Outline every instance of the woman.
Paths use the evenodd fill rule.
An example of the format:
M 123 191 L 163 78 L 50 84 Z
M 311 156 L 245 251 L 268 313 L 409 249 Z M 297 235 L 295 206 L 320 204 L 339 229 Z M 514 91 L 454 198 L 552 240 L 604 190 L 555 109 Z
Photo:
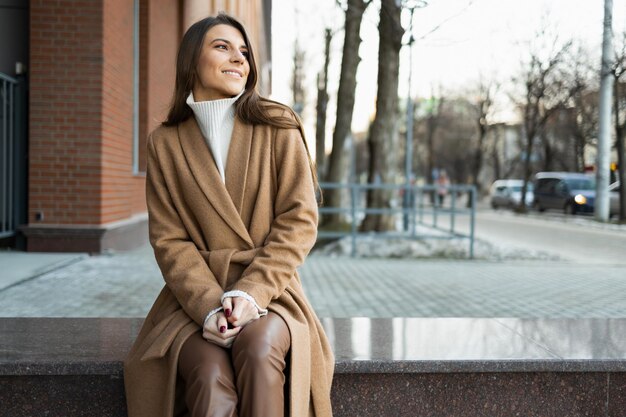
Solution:
M 148 139 L 148 164 L 146 186 L 150 241 L 166 284 L 154 304 L 125 362 L 125 382 L 129 417 L 151 417 L 180 415 L 261 417 L 266 416 L 331 417 L 330 394 L 334 360 L 321 326 L 305 296 L 296 270 L 315 243 L 317 218 L 316 181 L 300 123 L 290 108 L 260 97 L 255 91 L 257 76 L 253 51 L 243 26 L 230 16 L 222 14 L 196 22 L 184 35 L 178 54 L 175 93 L 167 119 Z

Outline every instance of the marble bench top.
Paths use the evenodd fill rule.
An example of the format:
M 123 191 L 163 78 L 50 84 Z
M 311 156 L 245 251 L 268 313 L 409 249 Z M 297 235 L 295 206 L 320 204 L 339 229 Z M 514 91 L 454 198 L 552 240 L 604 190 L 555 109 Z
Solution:
M 359 318 L 322 318 L 322 322 L 335 352 L 337 373 L 426 373 L 449 372 L 626 372 L 626 319 L 566 319 L 398 318 L 381 319 Z M 143 319 L 127 318 L 0 318 L 0 375 L 49 375 L 122 374 L 121 363 L 140 328 Z

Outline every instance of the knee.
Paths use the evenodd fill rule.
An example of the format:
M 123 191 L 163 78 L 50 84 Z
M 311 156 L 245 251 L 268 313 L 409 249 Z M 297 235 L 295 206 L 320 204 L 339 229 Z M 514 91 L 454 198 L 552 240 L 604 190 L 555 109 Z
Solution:
M 290 336 L 288 328 L 282 319 L 272 313 L 266 317 L 262 318 L 255 322 L 249 324 L 243 328 L 240 334 L 236 337 L 232 347 L 232 359 L 234 367 L 238 373 L 244 367 L 272 369 L 282 371 L 285 367 L 285 359 L 290 347 Z
M 185 377 L 187 386 L 196 385 L 196 384 L 203 387 L 211 387 L 217 385 L 223 386 L 230 385 L 227 377 L 228 373 L 223 369 L 223 365 L 216 362 L 202 362 L 193 367 Z
M 267 337 L 259 337 L 242 339 L 233 344 L 232 355 L 232 361 L 234 370 L 237 377 L 237 384 L 243 384 L 254 383 L 269 389 L 284 386 L 285 378 L 284 371 L 286 367 L 285 356 L 281 350 L 276 348 Z
M 250 365 L 262 365 L 276 359 L 280 359 L 281 353 L 272 343 L 268 335 L 260 334 L 247 334 L 243 333 L 238 336 L 233 344 L 232 349 L 234 364 L 241 363 L 246 363 Z

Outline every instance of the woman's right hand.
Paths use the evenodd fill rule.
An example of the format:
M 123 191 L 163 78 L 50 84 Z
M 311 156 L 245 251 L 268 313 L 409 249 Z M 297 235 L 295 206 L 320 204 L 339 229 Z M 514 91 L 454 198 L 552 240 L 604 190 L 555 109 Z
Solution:
M 241 327 L 228 328 L 228 322 L 223 311 L 219 311 L 211 316 L 206 322 L 203 328 L 203 333 L 202 335 L 204 339 L 219 346 L 227 348 L 231 346 L 235 338 L 241 330 Z

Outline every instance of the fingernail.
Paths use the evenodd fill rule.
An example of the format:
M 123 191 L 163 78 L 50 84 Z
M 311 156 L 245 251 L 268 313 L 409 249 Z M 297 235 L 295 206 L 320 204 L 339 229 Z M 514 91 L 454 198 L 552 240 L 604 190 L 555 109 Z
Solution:
M 226 309 L 225 312 L 226 317 L 230 317 L 231 313 L 231 310 L 230 309 Z
M 220 326 L 220 333 L 225 333 L 226 329 L 226 326 Z

